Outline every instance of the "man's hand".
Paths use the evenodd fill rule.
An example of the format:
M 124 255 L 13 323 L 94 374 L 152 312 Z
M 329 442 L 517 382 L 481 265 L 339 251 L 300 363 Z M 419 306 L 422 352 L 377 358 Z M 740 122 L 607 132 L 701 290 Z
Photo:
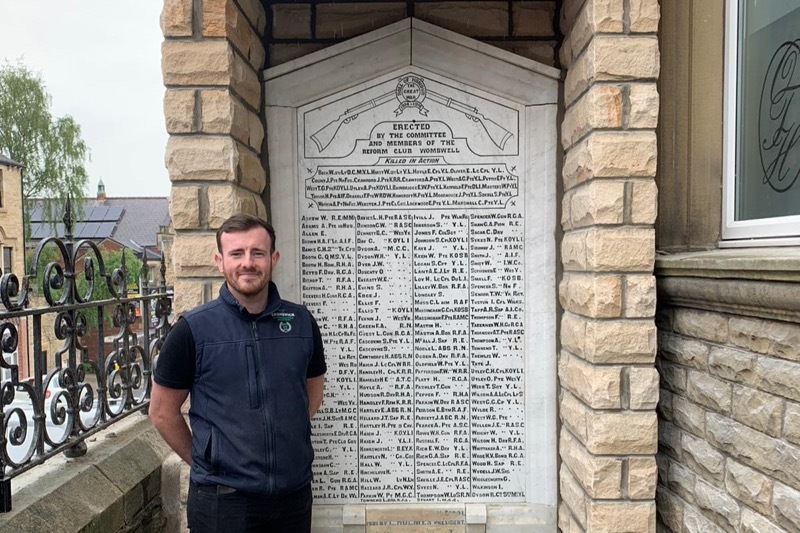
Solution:
M 191 432 L 181 412 L 181 408 L 189 393 L 188 390 L 173 389 L 161 386 L 153 381 L 149 414 L 153 424 L 165 441 L 187 464 L 191 465 Z

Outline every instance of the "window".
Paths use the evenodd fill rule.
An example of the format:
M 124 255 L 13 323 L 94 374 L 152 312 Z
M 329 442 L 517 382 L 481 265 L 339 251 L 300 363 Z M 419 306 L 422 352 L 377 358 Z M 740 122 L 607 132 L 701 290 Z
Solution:
M 800 244 L 800 0 L 728 0 L 726 67 L 725 138 L 725 165 L 722 246 Z
M 4 198 L 3 179 L 3 171 L 4 170 L 0 169 L 0 208 L 1 210 L 4 206 Z
M 13 268 L 12 261 L 12 255 L 13 247 L 3 247 L 3 274 L 11 273 Z

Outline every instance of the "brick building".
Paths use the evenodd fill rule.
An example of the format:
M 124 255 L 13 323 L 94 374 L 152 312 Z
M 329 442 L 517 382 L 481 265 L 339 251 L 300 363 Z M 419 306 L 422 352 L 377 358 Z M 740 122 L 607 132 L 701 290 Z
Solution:
M 559 238 L 558 471 L 557 524 L 562 531 L 755 531 L 800 531 L 800 350 L 800 298 L 796 297 L 800 266 L 797 202 L 749 201 L 762 193 L 735 179 L 735 168 L 756 164 L 736 136 L 737 116 L 750 116 L 753 102 L 735 92 L 750 90 L 736 75 L 772 63 L 757 56 L 736 63 L 736 45 L 763 46 L 759 39 L 798 12 L 765 13 L 737 11 L 734 0 L 657 0 L 280 2 L 249 0 L 165 0 L 162 18 L 166 124 L 170 137 L 165 158 L 172 182 L 171 213 L 176 235 L 173 251 L 176 309 L 185 310 L 208 298 L 219 279 L 209 259 L 217 226 L 230 214 L 244 212 L 270 218 L 272 197 L 264 88 L 265 70 L 306 58 L 363 34 L 412 17 L 561 70 Z M 778 154 L 793 154 L 781 168 L 796 173 L 797 148 L 789 142 Z M 779 187 L 797 195 L 797 187 L 781 174 Z

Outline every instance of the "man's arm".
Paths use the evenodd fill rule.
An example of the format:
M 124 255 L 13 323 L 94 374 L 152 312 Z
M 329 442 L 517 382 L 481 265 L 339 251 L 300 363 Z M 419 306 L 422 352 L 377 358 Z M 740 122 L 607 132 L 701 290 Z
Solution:
M 306 383 L 308 399 L 308 408 L 309 418 L 313 418 L 313 417 L 321 405 L 323 400 L 324 384 L 324 374 L 319 376 L 311 378 L 307 378 Z
M 181 408 L 189 393 L 189 390 L 173 389 L 159 385 L 153 381 L 149 414 L 153 424 L 164 440 L 187 464 L 191 465 L 191 432 L 181 412 Z

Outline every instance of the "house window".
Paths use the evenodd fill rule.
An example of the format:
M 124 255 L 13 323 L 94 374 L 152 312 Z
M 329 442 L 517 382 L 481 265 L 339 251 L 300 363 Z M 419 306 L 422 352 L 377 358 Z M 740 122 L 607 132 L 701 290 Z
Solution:
M 800 0 L 767 1 L 763 0 L 728 0 L 725 127 L 725 160 L 723 246 L 800 244 Z
M 3 274 L 12 273 L 12 255 L 13 247 L 3 247 Z

